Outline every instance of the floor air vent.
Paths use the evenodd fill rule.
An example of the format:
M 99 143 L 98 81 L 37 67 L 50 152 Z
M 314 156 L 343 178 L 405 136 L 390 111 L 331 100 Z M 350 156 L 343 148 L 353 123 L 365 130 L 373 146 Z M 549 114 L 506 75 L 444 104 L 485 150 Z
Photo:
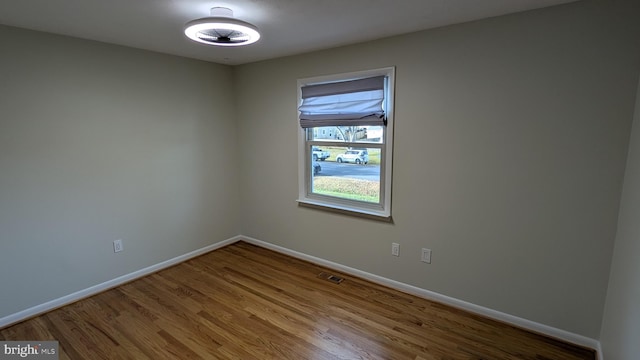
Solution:
M 340 284 L 344 279 L 341 277 L 327 273 L 323 272 L 321 272 L 318 276 L 319 278 L 327 280 L 337 284 Z

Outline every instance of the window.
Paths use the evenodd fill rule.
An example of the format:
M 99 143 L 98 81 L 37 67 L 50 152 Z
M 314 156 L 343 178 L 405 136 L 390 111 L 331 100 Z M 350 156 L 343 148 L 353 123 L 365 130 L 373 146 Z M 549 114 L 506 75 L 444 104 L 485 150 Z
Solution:
M 299 97 L 299 204 L 326 208 L 383 219 L 391 219 L 391 203 L 394 67 L 376 70 L 330 76 L 302 79 L 298 81 Z

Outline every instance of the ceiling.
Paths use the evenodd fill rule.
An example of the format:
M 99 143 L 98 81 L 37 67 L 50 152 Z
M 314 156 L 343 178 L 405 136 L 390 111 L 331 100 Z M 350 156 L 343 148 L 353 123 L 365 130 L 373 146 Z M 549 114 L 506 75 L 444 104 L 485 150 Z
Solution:
M 220 0 L 1 0 L 0 5 L 0 24 L 66 35 L 225 64 L 241 64 L 377 39 L 405 33 L 570 2 L 576 0 Z M 198 44 L 186 38 L 183 33 L 184 23 L 194 19 L 209 16 L 209 9 L 215 6 L 228 7 L 234 11 L 234 17 L 257 26 L 262 35 L 260 42 L 244 47 L 224 48 Z

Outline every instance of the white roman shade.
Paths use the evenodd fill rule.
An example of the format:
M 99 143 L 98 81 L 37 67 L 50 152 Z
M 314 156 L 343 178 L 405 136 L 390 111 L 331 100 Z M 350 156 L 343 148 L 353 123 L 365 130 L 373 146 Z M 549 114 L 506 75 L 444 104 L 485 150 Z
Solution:
M 299 106 L 300 116 L 300 127 L 305 128 L 331 126 L 343 126 L 386 125 L 384 109 L 385 85 L 385 76 L 378 76 L 367 78 L 338 82 L 309 85 L 301 87 L 303 103 Z

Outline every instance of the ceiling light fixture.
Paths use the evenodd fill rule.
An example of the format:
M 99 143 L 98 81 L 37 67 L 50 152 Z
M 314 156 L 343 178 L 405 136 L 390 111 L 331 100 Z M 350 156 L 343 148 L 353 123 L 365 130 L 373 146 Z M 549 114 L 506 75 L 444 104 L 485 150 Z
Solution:
M 222 7 L 215 7 L 211 9 L 210 17 L 193 20 L 187 23 L 184 31 L 186 36 L 197 42 L 210 45 L 223 46 L 240 46 L 252 44 L 259 40 L 260 35 L 256 27 L 251 24 L 233 18 L 233 12 L 231 9 Z

